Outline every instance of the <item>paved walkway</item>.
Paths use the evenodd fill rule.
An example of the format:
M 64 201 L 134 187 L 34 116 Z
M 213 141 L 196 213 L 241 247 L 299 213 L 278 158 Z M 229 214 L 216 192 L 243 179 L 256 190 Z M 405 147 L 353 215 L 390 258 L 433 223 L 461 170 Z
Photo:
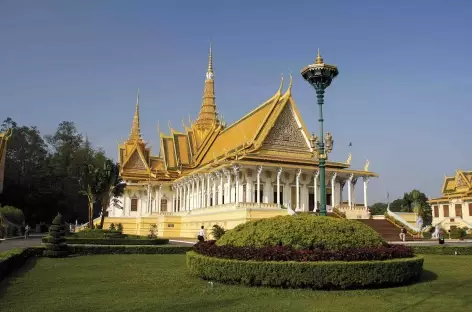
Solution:
M 398 241 L 388 242 L 391 244 L 400 244 L 416 246 L 421 246 L 428 245 L 426 246 L 433 245 L 440 245 L 437 239 L 434 239 L 430 240 L 423 240 L 409 241 L 401 242 L 403 241 Z M 451 246 L 472 246 L 472 240 L 461 240 L 463 241 L 456 239 L 446 239 L 444 245 Z
M 4 240 L 1 240 L 0 245 L 0 252 L 7 251 L 14 248 L 21 248 L 37 246 L 41 245 L 41 239 L 44 235 L 36 236 L 30 236 L 30 238 L 26 240 L 23 238 L 16 238 Z

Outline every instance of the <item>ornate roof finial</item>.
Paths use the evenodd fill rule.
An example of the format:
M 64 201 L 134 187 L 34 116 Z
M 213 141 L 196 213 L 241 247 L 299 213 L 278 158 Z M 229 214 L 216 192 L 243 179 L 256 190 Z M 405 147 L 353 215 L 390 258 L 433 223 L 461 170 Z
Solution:
M 320 50 L 318 47 L 318 51 L 317 56 L 315 60 L 315 64 L 324 64 L 324 61 L 320 54 Z
M 281 76 L 281 80 L 280 85 L 278 91 L 278 93 L 281 93 L 283 88 L 284 80 L 284 75 L 282 72 Z
M 206 75 L 206 79 L 213 79 L 214 75 L 213 69 L 212 58 L 212 43 L 210 42 L 209 56 L 208 67 Z
M 291 71 L 290 74 L 290 80 L 288 90 L 289 95 L 291 92 L 292 85 L 293 79 Z
M 142 139 L 140 131 L 140 127 L 139 108 L 139 87 L 137 90 L 137 98 L 136 102 L 135 111 L 133 119 L 132 126 L 129 139 L 131 140 L 138 141 L 142 141 Z

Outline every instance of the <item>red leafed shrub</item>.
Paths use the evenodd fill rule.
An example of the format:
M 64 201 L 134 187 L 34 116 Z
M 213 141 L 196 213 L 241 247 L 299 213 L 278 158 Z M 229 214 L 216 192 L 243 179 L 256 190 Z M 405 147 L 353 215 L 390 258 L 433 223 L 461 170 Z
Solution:
M 270 246 L 258 248 L 250 247 L 216 246 L 215 241 L 198 242 L 194 247 L 194 251 L 200 254 L 207 256 L 227 259 L 265 261 L 296 261 L 300 262 L 323 261 L 360 261 L 383 260 L 414 257 L 414 253 L 411 248 L 403 245 L 390 245 L 360 248 L 347 248 L 340 250 L 312 249 L 305 250 L 295 249 L 289 246 Z

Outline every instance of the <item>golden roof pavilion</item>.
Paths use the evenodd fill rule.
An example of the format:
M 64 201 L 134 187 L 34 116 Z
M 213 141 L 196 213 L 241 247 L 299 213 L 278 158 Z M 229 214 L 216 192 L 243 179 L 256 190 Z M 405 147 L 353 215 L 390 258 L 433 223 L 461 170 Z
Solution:
M 285 91 L 283 78 L 277 91 L 266 101 L 232 124 L 227 126 L 218 116 L 216 104 L 212 47 L 210 46 L 208 62 L 201 106 L 196 120 L 183 125 L 183 130 L 179 131 L 169 126 L 169 134 L 160 133 L 160 155 L 152 155 L 140 132 L 140 106 L 138 93 L 129 138 L 118 145 L 120 172 L 127 185 L 121 208 L 109 207 L 109 217 L 124 218 L 162 216 L 180 217 L 179 221 L 173 221 L 172 228 L 188 225 L 189 231 L 198 225 L 190 222 L 195 217 L 212 211 L 210 219 L 215 218 L 215 213 L 245 207 L 246 215 L 259 209 L 278 214 L 285 208 L 308 211 L 317 209 L 319 194 L 318 162 L 309 143 L 309 132 L 292 95 L 292 76 Z M 370 178 L 378 175 L 368 170 L 368 160 L 363 170 L 350 169 L 351 155 L 345 162 L 327 161 L 326 169 L 328 189 L 327 202 L 330 207 L 355 207 L 354 188 L 359 177 L 364 181 L 364 204 L 361 209 L 367 210 L 367 184 Z M 348 188 L 348 201 L 342 199 L 344 185 Z M 227 216 L 216 218 L 214 222 L 227 222 Z M 182 229 L 176 236 L 186 236 Z

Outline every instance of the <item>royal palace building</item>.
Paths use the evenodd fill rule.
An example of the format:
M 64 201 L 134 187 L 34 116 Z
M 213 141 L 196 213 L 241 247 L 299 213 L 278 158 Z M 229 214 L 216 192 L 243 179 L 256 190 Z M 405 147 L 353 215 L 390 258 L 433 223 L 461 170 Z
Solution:
M 109 206 L 105 225 L 122 223 L 125 233 L 147 234 L 151 225 L 156 223 L 159 237 L 194 237 L 202 224 L 208 229 L 217 224 L 228 230 L 248 220 L 284 215 L 292 211 L 312 211 L 317 209 L 319 198 L 319 182 L 318 161 L 310 145 L 310 134 L 305 125 L 292 95 L 292 77 L 287 89 L 283 90 L 283 79 L 278 90 L 265 102 L 232 124 L 227 126 L 218 116 L 215 98 L 215 86 L 211 46 L 200 112 L 195 121 L 184 124 L 181 132 L 170 127 L 169 134 L 160 133 L 160 155 L 152 155 L 140 132 L 139 94 L 137 100 L 129 138 L 117 147 L 121 176 L 127 184 L 124 195 L 120 198 L 121 206 Z M 327 198 L 328 210 L 337 207 L 358 218 L 368 218 L 368 179 L 378 176 L 368 170 L 368 161 L 363 170 L 350 169 L 351 156 L 344 162 L 328 161 L 326 166 Z M 363 203 L 356 206 L 355 191 L 359 187 L 363 188 Z M 347 198 L 343 198 L 343 188 L 347 188 Z M 329 132 L 327 144 L 332 143 Z
M 432 208 L 433 220 L 433 226 L 437 225 L 447 230 L 462 227 L 472 228 L 472 171 L 457 170 L 455 176 L 445 176 L 441 192 L 442 196 L 438 198 L 430 199 L 429 202 Z

